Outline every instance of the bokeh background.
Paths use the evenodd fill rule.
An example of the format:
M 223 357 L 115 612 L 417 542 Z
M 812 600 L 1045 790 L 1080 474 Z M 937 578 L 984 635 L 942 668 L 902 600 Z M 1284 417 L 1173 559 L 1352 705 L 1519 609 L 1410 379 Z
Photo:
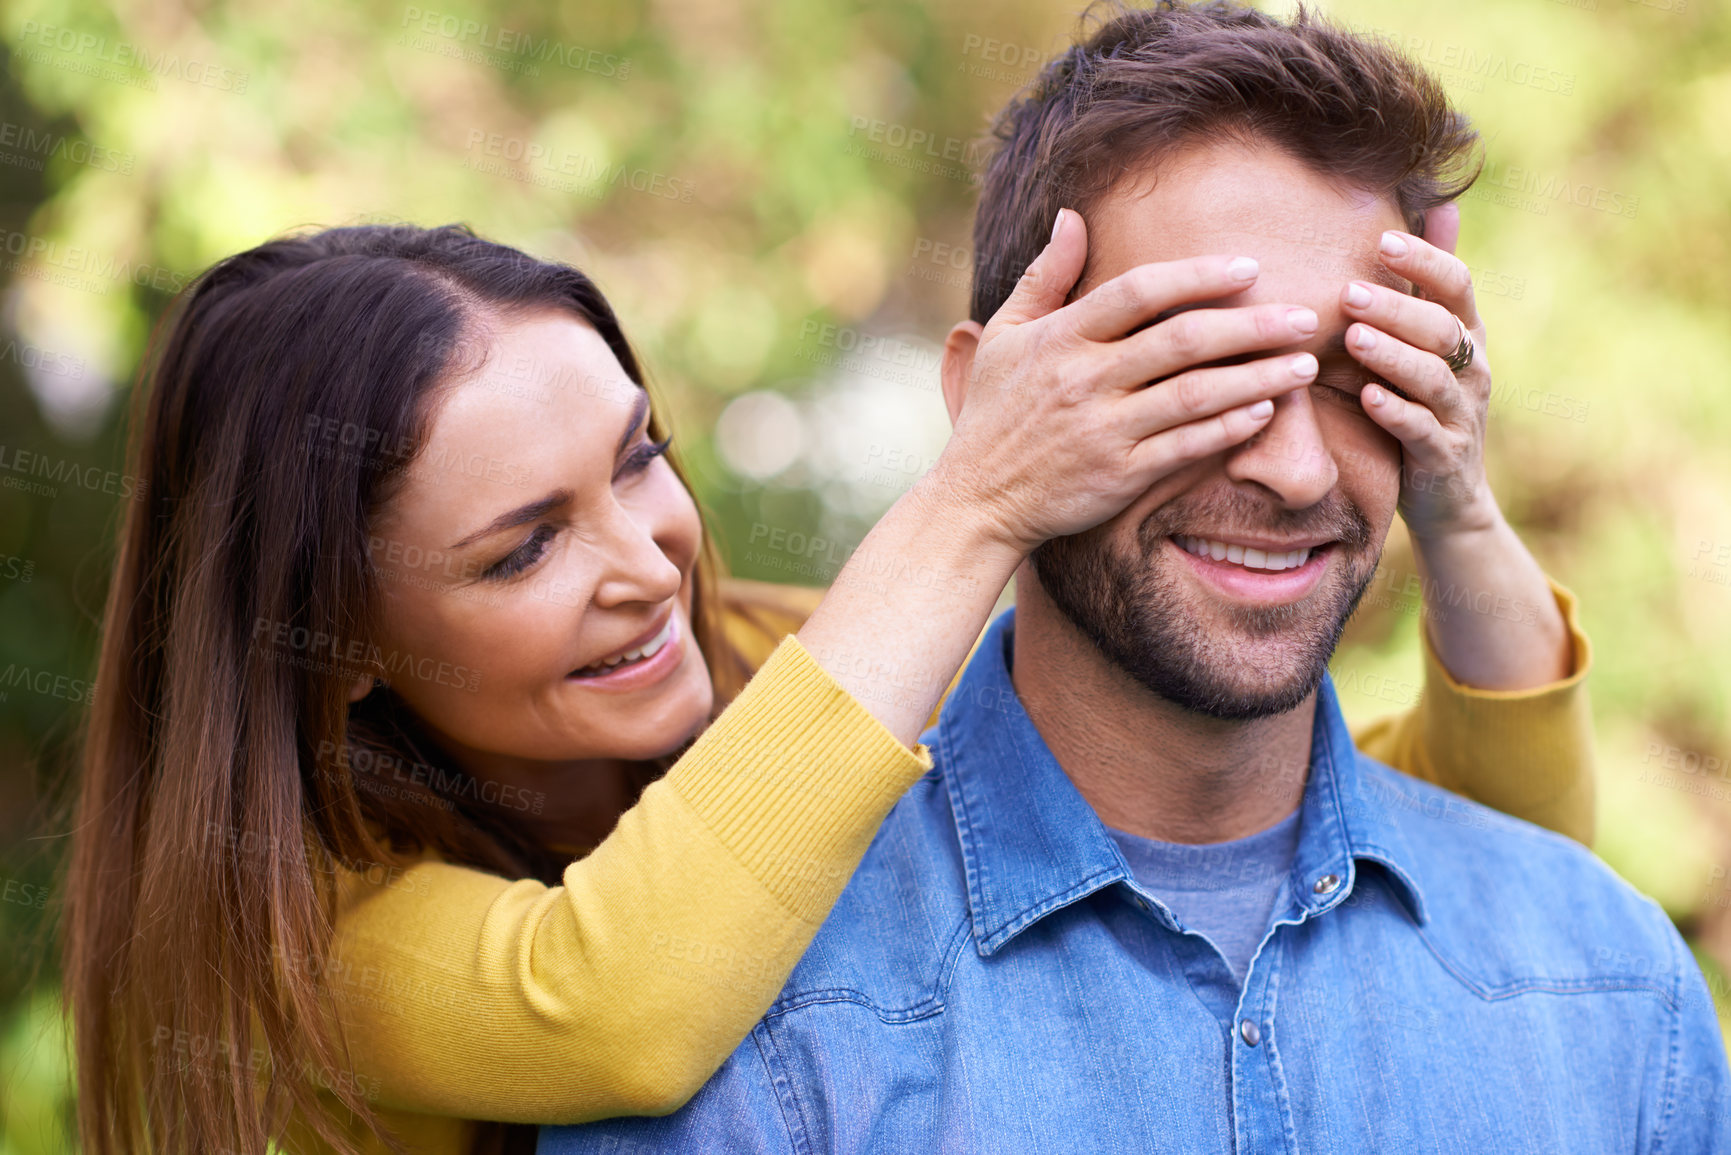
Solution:
M 377 220 L 465 221 L 495 238 L 580 265 L 599 279 L 644 355 L 683 457 L 738 575 L 823 585 L 872 521 L 935 457 L 948 428 L 936 384 L 939 341 L 965 310 L 978 139 L 989 117 L 1077 27 L 1078 0 L 429 0 L 425 7 L 392 0 L 8 0 L 0 17 L 0 952 L 0 1155 L 68 1150 L 69 1083 L 50 951 L 63 800 L 119 510 L 134 489 L 122 459 L 122 415 L 150 328 L 177 290 L 209 262 L 296 226 Z M 1496 377 L 1490 452 L 1493 486 L 1549 571 L 1580 594 L 1597 654 L 1592 687 L 1601 750 L 1598 854 L 1676 918 L 1731 1023 L 1731 387 L 1731 6 L 1720 0 L 1342 0 L 1320 6 L 1358 28 L 1395 37 L 1435 70 L 1484 133 L 1487 169 L 1465 204 L 1461 252 L 1474 269 Z M 1375 590 L 1334 665 L 1352 716 L 1403 708 L 1417 699 L 1421 672 L 1410 554 L 1397 532 Z

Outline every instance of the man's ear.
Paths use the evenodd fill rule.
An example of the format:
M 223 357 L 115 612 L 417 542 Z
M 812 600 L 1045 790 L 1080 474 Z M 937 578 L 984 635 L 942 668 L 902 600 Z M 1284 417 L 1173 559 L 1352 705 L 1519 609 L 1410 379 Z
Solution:
M 953 426 L 964 402 L 967 384 L 971 378 L 973 365 L 984 326 L 970 319 L 954 326 L 946 338 L 941 368 L 942 389 L 947 409 Z
M 1450 201 L 1426 210 L 1424 214 L 1422 239 L 1431 244 L 1451 254 L 1455 252 L 1461 228 L 1460 209 L 1458 202 Z

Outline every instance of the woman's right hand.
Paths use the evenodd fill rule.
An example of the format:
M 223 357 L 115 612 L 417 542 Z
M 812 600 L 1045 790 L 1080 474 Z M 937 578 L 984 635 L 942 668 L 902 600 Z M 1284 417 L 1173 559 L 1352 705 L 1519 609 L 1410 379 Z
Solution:
M 1044 540 L 1083 531 L 1114 516 L 1168 473 L 1247 439 L 1268 424 L 1274 397 L 1311 383 L 1318 365 L 1308 352 L 1198 369 L 1200 364 L 1300 342 L 1316 331 L 1313 311 L 1280 304 L 1230 308 L 1185 308 L 1233 296 L 1255 282 L 1256 265 L 1224 254 L 1139 266 L 1065 304 L 1086 262 L 1087 234 L 1080 215 L 1064 210 L 1048 245 L 988 325 L 958 324 L 946 344 L 942 384 L 956 429 L 933 468 L 888 511 L 851 556 L 798 638 L 833 678 L 904 743 L 913 742 L 967 654 L 1016 567 Z
M 1318 369 L 1314 355 L 1301 353 L 1204 368 L 1199 364 L 1297 343 L 1314 334 L 1318 318 L 1309 308 L 1279 304 L 1223 308 L 1187 308 L 1234 295 L 1255 283 L 1259 268 L 1253 258 L 1215 255 L 1138 266 L 1065 304 L 1087 260 L 1087 229 L 1079 213 L 1061 210 L 1050 242 L 987 325 L 958 324 L 945 347 L 943 388 L 955 425 L 951 440 L 921 485 L 924 500 L 952 510 L 972 510 L 1001 541 L 1024 554 L 1049 538 L 1076 533 L 1103 522 L 1177 468 L 1245 441 L 1269 422 L 1275 397 L 1311 383 Z

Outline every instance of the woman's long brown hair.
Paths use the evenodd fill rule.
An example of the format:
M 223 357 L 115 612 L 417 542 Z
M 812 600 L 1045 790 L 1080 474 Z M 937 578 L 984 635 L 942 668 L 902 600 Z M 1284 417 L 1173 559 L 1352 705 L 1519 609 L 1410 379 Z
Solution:
M 127 511 L 106 611 L 68 874 L 63 970 L 74 1031 L 82 1144 L 89 1155 L 234 1151 L 262 1155 L 291 1118 L 342 1151 L 351 1125 L 376 1126 L 361 1084 L 352 1078 L 320 966 L 332 939 L 332 874 L 344 864 L 390 862 L 418 848 L 509 876 L 556 877 L 559 858 L 460 788 L 440 807 L 359 791 L 349 767 L 358 751 L 422 762 L 432 753 L 390 692 L 374 692 L 350 712 L 348 672 L 317 660 L 292 661 L 255 640 L 283 626 L 294 636 L 365 640 L 378 596 L 368 550 L 368 522 L 417 456 L 436 396 L 478 310 L 565 309 L 597 330 L 635 383 L 643 375 L 608 303 L 584 274 L 475 237 L 464 228 L 344 228 L 273 241 L 218 263 L 191 285 L 160 328 L 135 393 L 128 467 L 145 492 Z M 692 625 L 724 701 L 745 677 L 713 614 L 714 559 L 707 549 L 698 569 Z M 643 766 L 638 789 L 666 765 Z

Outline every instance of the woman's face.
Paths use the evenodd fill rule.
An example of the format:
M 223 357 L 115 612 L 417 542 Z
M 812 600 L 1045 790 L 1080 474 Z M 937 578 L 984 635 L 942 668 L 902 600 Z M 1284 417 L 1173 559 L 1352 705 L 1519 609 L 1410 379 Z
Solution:
M 374 641 L 390 687 L 472 773 L 536 762 L 653 758 L 670 752 L 702 727 L 714 695 L 704 659 L 690 633 L 690 608 L 702 530 L 694 502 L 647 433 L 648 395 L 630 380 L 599 334 L 570 313 L 544 311 L 489 326 L 487 362 L 443 391 L 426 444 L 371 529 L 370 552 L 385 593 Z

